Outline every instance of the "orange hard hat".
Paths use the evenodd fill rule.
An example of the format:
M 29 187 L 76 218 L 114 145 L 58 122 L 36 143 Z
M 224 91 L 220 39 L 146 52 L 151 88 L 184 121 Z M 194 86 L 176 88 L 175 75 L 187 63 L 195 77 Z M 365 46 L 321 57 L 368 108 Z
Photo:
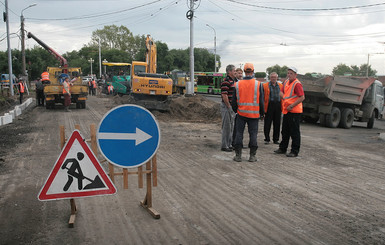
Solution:
M 244 66 L 244 71 L 254 71 L 254 67 L 252 63 L 246 63 Z

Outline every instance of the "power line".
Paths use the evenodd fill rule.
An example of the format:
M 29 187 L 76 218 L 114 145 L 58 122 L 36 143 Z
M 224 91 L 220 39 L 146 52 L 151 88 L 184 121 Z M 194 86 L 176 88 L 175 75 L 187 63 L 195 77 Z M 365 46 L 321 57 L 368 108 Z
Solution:
M 37 20 L 48 21 L 46 20 L 53 21 L 68 21 L 73 20 L 86 19 L 99 17 L 121 13 L 133 10 L 151 5 L 157 2 L 159 2 L 162 0 L 158 0 L 151 2 L 133 7 L 126 9 L 115 11 L 107 13 L 97 14 L 91 15 L 79 16 L 67 18 L 58 18 L 52 19 L 34 18 L 27 18 L 25 19 L 33 20 Z
M 385 2 L 374 4 L 363 5 L 357 6 L 340 7 L 330 8 L 290 8 L 272 7 L 259 5 L 255 4 L 245 3 L 234 0 L 226 0 L 226 1 L 235 3 L 237 4 L 249 6 L 259 8 L 276 10 L 293 11 L 332 11 L 341 10 L 356 9 L 363 8 L 374 7 L 378 6 L 385 5 Z

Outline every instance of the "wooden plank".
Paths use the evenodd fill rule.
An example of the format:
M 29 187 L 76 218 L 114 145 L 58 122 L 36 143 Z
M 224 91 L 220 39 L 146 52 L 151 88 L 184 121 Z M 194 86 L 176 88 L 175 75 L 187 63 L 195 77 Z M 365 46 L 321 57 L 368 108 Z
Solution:
M 128 189 L 128 170 L 127 168 L 123 168 L 123 177 L 124 189 Z
M 60 125 L 60 143 L 61 149 L 64 147 L 66 139 L 65 138 L 65 130 L 64 125 Z
M 96 139 L 96 128 L 95 124 L 91 124 L 90 126 L 91 142 L 91 148 L 96 157 L 98 156 L 97 142 Z
M 114 179 L 115 174 L 114 173 L 114 166 L 110 163 L 108 163 L 109 167 L 109 176 L 112 182 L 115 183 L 115 177 Z
M 152 178 L 151 173 L 147 173 L 146 176 L 147 194 L 146 193 L 147 199 L 147 203 L 146 203 L 148 208 L 151 208 L 152 206 L 152 184 L 151 182 Z M 146 170 L 151 170 L 151 163 L 149 160 L 146 164 Z
M 140 166 L 138 168 L 138 188 L 143 188 L 143 168 L 144 167 Z
M 80 132 L 80 126 L 81 125 L 77 124 L 75 125 L 75 129 L 79 130 Z
M 157 185 L 157 162 L 156 153 L 152 159 L 152 172 L 153 182 L 153 186 L 156 187 Z

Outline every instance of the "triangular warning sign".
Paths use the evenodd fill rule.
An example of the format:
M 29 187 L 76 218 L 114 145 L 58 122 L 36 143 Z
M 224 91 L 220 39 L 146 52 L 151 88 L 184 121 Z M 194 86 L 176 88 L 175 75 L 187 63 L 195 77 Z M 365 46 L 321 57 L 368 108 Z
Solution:
M 42 188 L 37 198 L 42 201 L 49 200 L 65 199 L 77 197 L 84 197 L 100 195 L 116 194 L 116 188 L 101 166 L 97 159 L 86 143 L 78 130 L 75 130 L 67 142 L 63 149 L 50 174 Z

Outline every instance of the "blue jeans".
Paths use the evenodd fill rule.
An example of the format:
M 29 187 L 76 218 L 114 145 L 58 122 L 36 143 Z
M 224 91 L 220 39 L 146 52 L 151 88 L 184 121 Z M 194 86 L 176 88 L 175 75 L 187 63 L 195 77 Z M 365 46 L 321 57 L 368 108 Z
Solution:
M 249 118 L 238 115 L 237 114 L 236 121 L 236 125 L 235 129 L 236 131 L 235 136 L 235 140 L 234 145 L 235 149 L 239 149 L 243 148 L 243 136 L 246 123 L 248 125 L 249 141 L 248 147 L 251 149 L 256 149 L 258 148 L 257 141 L 259 118 Z

